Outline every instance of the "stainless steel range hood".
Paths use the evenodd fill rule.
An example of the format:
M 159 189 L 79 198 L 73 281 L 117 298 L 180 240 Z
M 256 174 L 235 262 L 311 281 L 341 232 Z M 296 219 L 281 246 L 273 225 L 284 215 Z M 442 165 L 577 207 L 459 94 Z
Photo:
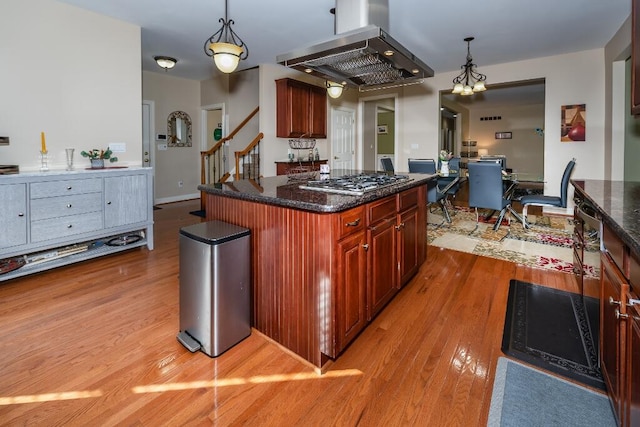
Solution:
M 433 70 L 394 39 L 383 28 L 388 27 L 388 0 L 336 0 L 336 37 L 280 55 L 276 59 L 279 64 L 328 80 L 357 87 L 362 91 L 419 83 L 424 79 L 434 75 Z M 370 25 L 373 21 L 379 25 Z M 341 29 L 350 29 L 341 33 Z

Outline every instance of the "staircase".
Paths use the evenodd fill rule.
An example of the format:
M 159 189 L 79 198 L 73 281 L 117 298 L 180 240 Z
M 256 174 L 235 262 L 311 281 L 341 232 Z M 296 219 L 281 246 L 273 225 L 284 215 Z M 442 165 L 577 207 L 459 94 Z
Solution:
M 200 152 L 201 160 L 201 184 L 222 183 L 230 179 L 232 175 L 229 171 L 225 170 L 225 159 L 223 149 L 226 143 L 232 140 L 235 136 L 259 111 L 259 107 L 255 108 L 230 134 L 218 141 L 210 150 Z M 260 176 L 260 143 L 264 136 L 263 133 L 259 133 L 243 150 L 235 152 L 235 172 L 233 176 L 235 180 L 245 179 L 258 180 Z M 205 210 L 204 193 L 201 191 L 201 210 Z

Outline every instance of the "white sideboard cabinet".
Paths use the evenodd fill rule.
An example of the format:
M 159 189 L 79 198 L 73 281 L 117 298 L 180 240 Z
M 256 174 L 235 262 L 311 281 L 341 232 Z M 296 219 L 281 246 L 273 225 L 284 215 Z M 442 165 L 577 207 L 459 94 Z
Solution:
M 1 281 L 141 246 L 147 246 L 149 250 L 153 250 L 153 174 L 151 168 L 132 167 L 91 170 L 35 172 L 0 176 L 0 253 L 0 266 L 5 267 L 0 277 Z M 22 265 L 16 269 L 6 268 L 10 265 Z

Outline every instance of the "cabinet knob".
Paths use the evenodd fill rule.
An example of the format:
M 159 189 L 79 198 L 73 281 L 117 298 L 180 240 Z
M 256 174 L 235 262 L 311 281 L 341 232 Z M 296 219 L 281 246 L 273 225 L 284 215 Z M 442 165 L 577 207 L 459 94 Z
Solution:
M 72 204 L 67 204 L 67 208 L 71 208 L 72 206 Z
M 66 226 L 68 227 L 66 228 L 70 229 L 74 226 L 71 224 L 70 224 Z
M 363 244 L 362 246 L 365 251 L 368 251 L 369 248 L 369 244 Z
M 620 301 L 616 301 L 611 295 L 609 298 L 609 304 L 611 305 L 615 305 L 620 306 Z
M 22 212 L 21 212 L 17 215 L 20 217 L 24 217 L 26 215 Z
M 109 201 L 105 204 L 110 205 L 111 205 L 111 202 Z
M 405 223 L 400 223 L 400 224 L 395 226 L 395 229 L 399 231 L 401 229 L 405 227 Z
M 361 220 L 362 219 L 358 218 L 357 219 L 351 222 L 347 222 L 345 225 L 345 226 L 350 227 L 354 227 L 358 226 Z
M 72 188 L 72 186 L 68 186 L 67 189 L 67 190 L 71 190 Z
M 627 314 L 620 313 L 619 309 L 616 309 L 615 311 L 615 315 L 616 319 L 620 320 L 621 319 L 626 319 L 630 316 Z

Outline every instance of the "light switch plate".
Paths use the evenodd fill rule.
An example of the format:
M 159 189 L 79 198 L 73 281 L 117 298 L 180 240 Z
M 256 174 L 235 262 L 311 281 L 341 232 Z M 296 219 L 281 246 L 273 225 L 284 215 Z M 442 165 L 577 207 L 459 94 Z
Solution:
M 109 143 L 109 147 L 113 153 L 122 153 L 126 152 L 126 143 Z

